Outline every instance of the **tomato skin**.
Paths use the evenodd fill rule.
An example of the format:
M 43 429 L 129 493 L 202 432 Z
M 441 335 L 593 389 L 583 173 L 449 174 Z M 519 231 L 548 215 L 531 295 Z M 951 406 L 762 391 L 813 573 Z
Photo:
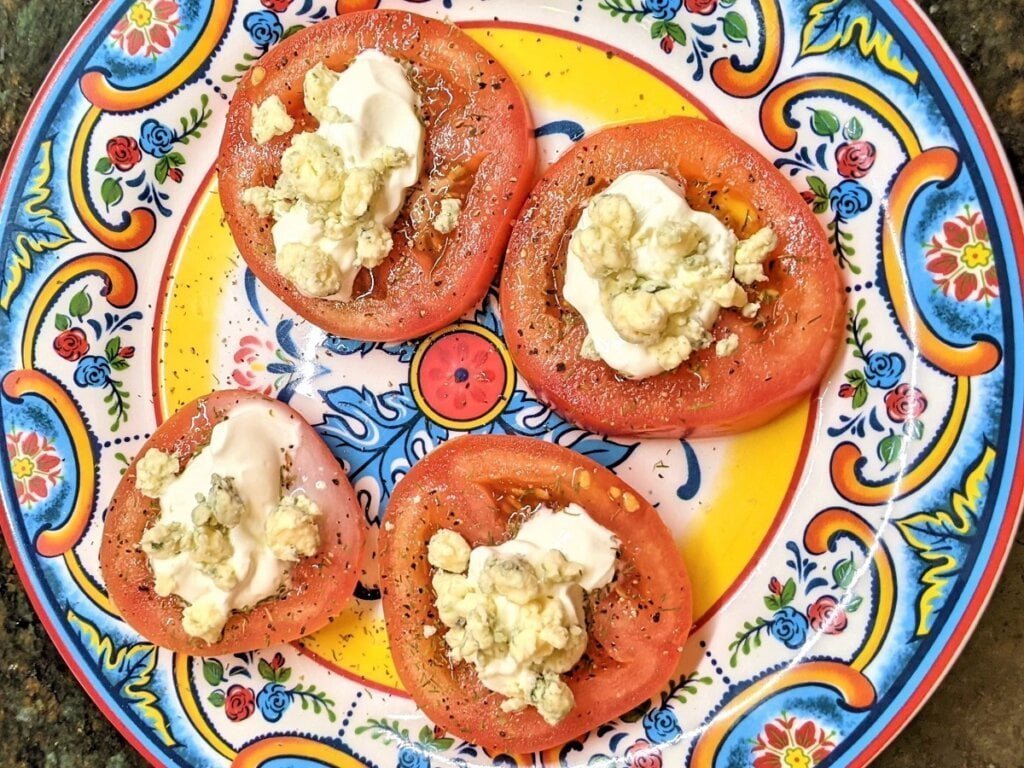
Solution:
M 691 591 L 686 571 L 671 534 L 652 507 L 608 470 L 569 449 L 538 440 L 520 437 L 470 435 L 447 442 L 416 464 L 392 494 L 380 542 L 383 606 L 392 653 L 402 682 L 428 717 L 451 732 L 493 751 L 516 753 L 538 751 L 564 743 L 628 711 L 659 692 L 676 670 L 691 623 Z M 507 540 L 509 518 L 515 508 L 501 505 L 500 499 L 518 489 L 532 489 L 558 507 L 575 500 L 598 522 L 613 531 L 621 542 L 618 581 L 591 611 L 592 632 L 585 657 L 566 678 L 577 704 L 563 721 L 551 727 L 531 708 L 518 713 L 503 713 L 499 705 L 504 698 L 483 687 L 475 671 L 467 664 L 452 665 L 446 654 L 442 631 L 424 638 L 423 625 L 441 626 L 437 617 L 426 542 L 441 527 L 457 530 L 474 546 Z M 623 505 L 627 492 L 637 502 Z
M 842 337 L 845 305 L 840 276 L 823 229 L 801 197 L 772 164 L 728 130 L 706 121 L 680 117 L 611 128 L 582 139 L 545 173 L 531 193 L 511 236 L 502 276 L 500 301 L 506 339 L 517 367 L 540 397 L 578 425 L 601 434 L 674 437 L 723 435 L 749 429 L 769 421 L 816 387 L 829 368 Z M 734 331 L 741 341 L 737 354 L 718 359 L 713 344 L 675 370 L 642 380 L 624 379 L 603 361 L 586 360 L 578 354 L 587 329 L 581 317 L 567 302 L 559 304 L 568 238 L 586 201 L 624 172 L 660 168 L 685 184 L 691 205 L 711 210 L 745 237 L 761 226 L 771 225 L 780 239 L 767 281 L 754 289 L 779 291 L 778 299 L 762 310 L 766 320 L 763 329 L 732 311 L 723 312 L 713 332 L 717 340 Z M 741 200 L 758 225 L 736 226 L 746 218 L 707 204 L 709 188 Z
M 230 106 L 218 164 L 220 193 L 228 224 L 244 260 L 264 284 L 296 312 L 327 331 L 344 337 L 374 341 L 397 341 L 420 337 L 457 319 L 479 302 L 496 274 L 514 217 L 529 190 L 536 162 L 531 118 L 521 92 L 505 70 L 470 38 L 453 25 L 406 12 L 375 10 L 350 13 L 319 23 L 292 36 L 271 49 L 241 80 Z M 458 224 L 433 267 L 425 271 L 411 245 L 410 202 L 392 228 L 394 246 L 389 257 L 373 271 L 372 283 L 361 274 L 352 301 L 341 302 L 304 296 L 276 271 L 270 218 L 261 217 L 241 200 L 245 188 L 273 184 L 280 173 L 280 159 L 293 134 L 278 137 L 260 147 L 251 138 L 251 107 L 273 94 L 279 95 L 296 122 L 294 132 L 315 129 L 316 121 L 304 108 L 302 86 L 305 72 L 319 61 L 338 71 L 346 67 L 358 52 L 372 46 L 411 64 L 423 78 L 421 97 L 429 120 L 425 147 L 424 176 L 429 171 L 483 157 L 466 196 Z
M 253 650 L 297 639 L 326 625 L 351 596 L 357 582 L 364 539 L 363 513 L 352 488 L 332 453 L 307 423 L 289 406 L 255 393 L 229 389 L 198 398 L 167 419 L 146 442 L 124 474 L 106 511 L 100 554 L 101 571 L 109 595 L 123 618 L 144 637 L 164 648 L 187 654 L 215 655 Z M 183 603 L 177 596 L 158 597 L 153 589 L 153 576 L 146 556 L 139 547 L 143 532 L 159 511 L 155 502 L 141 494 L 135 486 L 135 464 L 151 447 L 178 454 L 183 469 L 197 449 L 208 442 L 211 430 L 235 405 L 260 401 L 290 419 L 299 420 L 302 430 L 301 451 L 297 450 L 293 469 L 301 482 L 314 476 L 327 486 L 318 490 L 312 481 L 303 483 L 303 490 L 322 509 L 320 553 L 302 560 L 291 567 L 292 587 L 281 597 L 266 600 L 245 614 L 234 613 L 228 620 L 221 640 L 211 645 L 188 636 L 181 626 Z M 313 473 L 303 469 L 308 466 L 314 467 Z

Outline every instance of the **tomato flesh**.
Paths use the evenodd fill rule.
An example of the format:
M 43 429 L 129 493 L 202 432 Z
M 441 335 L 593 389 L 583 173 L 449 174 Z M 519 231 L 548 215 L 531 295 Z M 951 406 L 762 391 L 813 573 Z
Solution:
M 346 14 L 311 26 L 273 47 L 242 79 L 230 105 L 218 163 L 220 193 L 228 224 L 244 260 L 265 285 L 300 315 L 330 332 L 344 337 L 376 341 L 397 341 L 418 337 L 449 324 L 475 305 L 486 292 L 497 271 L 512 220 L 529 190 L 535 164 L 535 149 L 529 112 L 521 93 L 506 71 L 470 38 L 453 25 L 406 12 L 379 10 Z M 303 76 L 320 61 L 337 72 L 345 68 L 360 51 L 374 47 L 412 66 L 412 83 L 420 96 L 426 131 L 424 171 L 392 229 L 394 247 L 381 265 L 358 276 L 351 300 L 343 302 L 304 296 L 276 270 L 271 221 L 241 201 L 246 188 L 274 184 L 280 173 L 280 159 L 295 132 L 315 129 L 316 121 L 303 106 Z M 260 146 L 251 138 L 251 108 L 273 94 L 280 97 L 295 120 L 294 131 Z M 464 202 L 457 229 L 443 237 L 432 229 L 432 215 L 445 195 L 455 195 Z
M 532 438 L 474 435 L 451 440 L 417 463 L 399 484 L 390 501 L 380 545 L 383 606 L 392 653 L 402 682 L 429 717 L 447 730 L 491 750 L 514 753 L 535 751 L 562 744 L 633 708 L 659 692 L 677 668 L 691 621 L 691 591 L 686 571 L 671 534 L 652 507 L 605 468 L 568 449 Z M 622 543 L 615 581 L 588 611 L 589 644 L 583 658 L 566 678 L 577 702 L 569 715 L 555 726 L 548 725 L 532 707 L 517 713 L 501 712 L 502 697 L 484 687 L 472 666 L 449 662 L 442 632 L 425 638 L 424 626 L 439 626 L 427 555 L 427 542 L 440 527 L 461 533 L 473 547 L 510 539 L 510 520 L 540 502 L 559 509 L 572 501 L 582 506 L 598 523 L 610 529 Z
M 297 639 L 326 625 L 351 597 L 358 578 L 364 538 L 363 514 L 352 487 L 330 450 L 302 417 L 287 405 L 248 391 L 218 391 L 188 404 L 161 425 L 141 449 L 119 483 L 105 516 L 100 555 L 101 572 L 109 595 L 124 620 L 148 640 L 176 652 L 214 655 L 252 650 Z M 282 596 L 267 599 L 246 612 L 231 614 L 220 641 L 211 645 L 191 637 L 182 629 L 183 602 L 175 596 L 161 597 L 156 594 L 147 555 L 140 550 L 141 536 L 159 512 L 156 502 L 142 495 L 136 487 L 136 462 L 153 447 L 178 455 L 182 469 L 209 440 L 213 427 L 225 418 L 235 405 L 260 401 L 280 415 L 300 422 L 302 436 L 294 454 L 291 469 L 298 487 L 321 508 L 321 549 L 315 556 L 298 561 L 290 570 L 291 587 Z
M 501 308 L 506 338 L 517 368 L 542 398 L 577 424 L 602 434 L 677 437 L 729 434 L 765 423 L 815 388 L 828 369 L 842 338 L 844 306 L 840 277 L 824 231 L 798 193 L 770 163 L 728 130 L 705 121 L 681 117 L 611 128 L 582 139 L 545 173 L 531 194 L 511 236 L 501 280 Z M 692 207 L 712 212 L 744 239 L 763 226 L 772 226 L 780 241 L 767 270 L 770 279 L 750 292 L 764 294 L 758 319 L 746 319 L 731 311 L 723 312 L 713 331 L 716 340 L 735 332 L 741 341 L 737 353 L 719 359 L 712 344 L 672 371 L 641 380 L 625 379 L 603 361 L 586 360 L 578 354 L 587 332 L 581 316 L 560 298 L 567 245 L 583 205 L 625 171 L 662 170 L 685 184 Z

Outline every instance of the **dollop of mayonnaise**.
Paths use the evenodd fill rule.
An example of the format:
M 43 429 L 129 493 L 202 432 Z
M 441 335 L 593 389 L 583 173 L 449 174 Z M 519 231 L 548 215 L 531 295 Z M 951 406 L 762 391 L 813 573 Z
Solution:
M 160 513 L 143 535 L 142 546 L 149 558 L 158 595 L 176 595 L 187 603 L 182 623 L 188 633 L 215 643 L 232 610 L 245 610 L 274 595 L 287 585 L 288 571 L 298 555 L 312 555 L 319 545 L 318 507 L 301 493 L 290 495 L 283 488 L 283 476 L 300 443 L 301 433 L 299 424 L 263 404 L 238 404 L 212 429 L 208 445 L 192 457 L 179 475 L 177 461 L 167 461 L 167 454 L 152 448 L 138 461 L 138 489 L 158 501 Z
M 760 266 L 776 246 L 775 234 L 768 228 L 762 229 L 747 241 L 739 241 L 734 233 L 713 215 L 691 209 L 677 180 L 657 171 L 641 171 L 621 174 L 599 195 L 591 199 L 571 237 L 567 256 L 563 296 L 583 317 L 589 332 L 580 354 L 591 359 L 599 359 L 629 378 L 646 378 L 675 368 L 696 351 L 713 343 L 711 331 L 723 308 L 734 307 L 757 312 L 740 282 L 753 283 L 768 279 Z M 729 355 L 737 348 L 733 338 L 718 348 Z
M 619 544 L 613 533 L 593 520 L 581 506 L 572 503 L 560 511 L 542 506 L 521 526 L 516 536 L 500 545 L 471 548 L 459 534 L 449 530 L 438 530 L 428 545 L 428 561 L 438 570 L 433 580 L 440 620 L 448 629 L 444 636 L 451 660 L 472 663 L 485 687 L 507 697 L 501 707 L 506 711 L 518 711 L 532 705 L 547 722 L 554 725 L 566 716 L 574 705 L 573 694 L 560 675 L 567 674 L 580 659 L 588 645 L 583 595 L 608 585 L 614 577 Z
M 419 117 L 419 99 L 401 64 L 380 51 L 371 48 L 358 54 L 344 71 L 337 73 L 320 64 L 308 71 L 303 85 L 306 108 L 320 122 L 315 131 L 295 133 L 282 157 L 282 173 L 274 187 L 256 187 L 246 190 L 243 199 L 263 215 L 275 216 L 272 232 L 279 271 L 306 295 L 343 301 L 350 299 L 355 278 L 361 268 L 373 268 L 387 256 L 393 244 L 390 229 L 404 204 L 409 189 L 417 182 L 423 165 L 425 131 Z M 258 104 L 253 116 L 263 112 Z

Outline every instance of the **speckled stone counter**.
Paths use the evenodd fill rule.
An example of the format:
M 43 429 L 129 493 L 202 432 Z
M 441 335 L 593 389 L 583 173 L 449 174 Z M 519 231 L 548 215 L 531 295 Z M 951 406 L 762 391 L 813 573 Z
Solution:
M 1006 572 L 988 610 L 964 654 L 936 694 L 876 765 L 882 768 L 1017 768 L 1024 765 L 1024 652 L 1024 538 L 1018 537 Z M 0 542 L 0 768 L 105 766 L 115 768 L 145 764 L 84 694 L 50 642 L 27 600 L 4 545 Z M 1024 174 L 1024 5 L 1024 0 L 936 0 L 925 7 L 969 71 L 1004 141 L 1019 180 Z M 0 0 L 0 160 L 4 159 L 31 98 L 51 64 L 93 3 L 85 0 Z

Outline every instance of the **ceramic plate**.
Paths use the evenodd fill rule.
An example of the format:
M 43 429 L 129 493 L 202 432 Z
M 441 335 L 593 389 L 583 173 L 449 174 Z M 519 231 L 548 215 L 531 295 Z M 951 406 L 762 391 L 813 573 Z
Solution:
M 817 393 L 762 429 L 721 440 L 613 440 L 579 430 L 538 401 L 510 364 L 494 292 L 461 323 L 404 345 L 361 343 L 331 336 L 297 318 L 247 271 L 224 224 L 213 166 L 229 100 L 241 75 L 276 41 L 327 17 L 376 5 L 356 0 L 140 0 L 100 3 L 59 61 L 28 116 L 2 181 L 0 276 L 4 516 L 0 517 L 19 572 L 49 633 L 88 692 L 139 751 L 158 764 L 272 766 L 614 765 L 785 768 L 865 764 L 881 750 L 929 695 L 961 649 L 992 590 L 1013 536 L 1021 499 L 1021 279 L 1015 254 L 1024 252 L 1020 206 L 1006 163 L 976 96 L 932 27 L 910 0 L 602 0 L 390 2 L 382 4 L 455 20 L 512 72 L 530 101 L 544 165 L 587 132 L 611 123 L 685 114 L 722 122 L 771 158 L 819 215 L 845 279 L 849 313 L 843 352 Z M 397 480 L 432 447 L 462 432 L 521 434 L 556 442 L 601 461 L 649 497 L 672 529 L 695 581 L 696 623 L 681 669 L 657 699 L 579 740 L 536 755 L 492 755 L 432 727 L 402 690 L 389 655 L 371 559 L 355 605 L 328 629 L 293 645 L 221 658 L 190 658 L 156 649 L 121 622 L 105 594 L 96 563 L 103 511 L 129 459 L 165 416 L 199 394 L 235 385 L 287 400 L 307 417 L 345 466 L 376 532 Z M 504 369 L 503 385 L 480 384 L 465 404 L 444 396 L 449 378 L 481 364 Z

